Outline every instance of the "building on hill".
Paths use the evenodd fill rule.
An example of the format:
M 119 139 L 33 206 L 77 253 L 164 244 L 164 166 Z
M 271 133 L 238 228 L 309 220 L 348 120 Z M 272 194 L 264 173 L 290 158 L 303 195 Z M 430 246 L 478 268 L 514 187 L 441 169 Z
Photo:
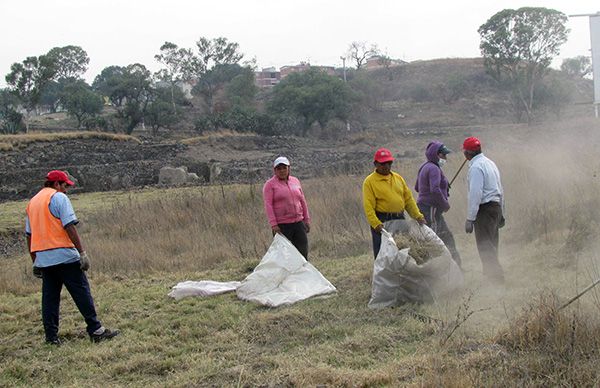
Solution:
M 260 71 L 255 72 L 255 83 L 258 87 L 263 88 L 267 88 L 272 87 L 279 83 L 281 79 L 281 72 L 277 71 L 275 67 L 271 67 L 267 68 L 264 68 Z
M 375 55 L 367 59 L 365 63 L 365 69 L 368 70 L 380 69 L 380 68 L 400 66 L 408 63 L 407 62 L 399 59 L 392 59 L 388 57 L 379 55 Z
M 297 73 L 306 71 L 310 69 L 317 69 L 322 71 L 329 75 L 336 76 L 336 71 L 334 66 L 313 66 L 306 62 L 302 62 L 297 65 L 288 65 L 281 67 L 278 72 L 275 67 L 264 68 L 260 71 L 255 72 L 255 84 L 261 88 L 269 88 L 274 86 L 287 76 L 293 73 Z

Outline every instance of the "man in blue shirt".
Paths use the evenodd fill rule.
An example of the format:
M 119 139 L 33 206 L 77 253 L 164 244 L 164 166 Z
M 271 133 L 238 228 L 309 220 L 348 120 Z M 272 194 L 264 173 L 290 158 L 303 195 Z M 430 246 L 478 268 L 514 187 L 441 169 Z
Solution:
M 64 171 L 54 170 L 47 174 L 44 188 L 34 196 L 28 204 L 25 230 L 34 273 L 38 277 L 42 278 L 42 316 L 47 344 L 60 345 L 58 334 L 59 322 L 60 294 L 64 284 L 86 322 L 91 341 L 96 342 L 111 339 L 120 333 L 103 327 L 97 317 L 88 281 L 84 272 L 89 269 L 89 261 L 76 228 L 78 221 L 69 199 L 66 195 L 67 188 L 74 184 Z

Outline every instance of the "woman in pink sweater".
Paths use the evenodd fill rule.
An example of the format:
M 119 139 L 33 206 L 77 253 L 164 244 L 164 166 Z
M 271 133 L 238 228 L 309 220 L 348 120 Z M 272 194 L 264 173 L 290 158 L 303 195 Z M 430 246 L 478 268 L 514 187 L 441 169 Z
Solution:
M 274 174 L 264 185 L 263 190 L 263 199 L 266 213 L 273 232 L 273 234 L 280 233 L 290 240 L 292 243 L 305 258 L 308 259 L 308 243 L 307 234 L 310 230 L 310 218 L 308 209 L 302 188 L 300 182 L 297 178 L 290 175 L 290 163 L 287 158 L 280 156 L 273 162 Z

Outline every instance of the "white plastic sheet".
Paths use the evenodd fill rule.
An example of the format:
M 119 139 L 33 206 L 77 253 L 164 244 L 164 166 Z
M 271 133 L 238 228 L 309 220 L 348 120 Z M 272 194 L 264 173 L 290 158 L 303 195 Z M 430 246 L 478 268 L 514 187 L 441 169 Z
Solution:
M 395 220 L 384 223 L 380 250 L 374 264 L 371 299 L 367 305 L 371 308 L 380 308 L 400 305 L 409 302 L 415 303 L 425 302 L 449 294 L 463 286 L 464 280 L 462 272 L 439 237 L 429 227 L 419 225 L 415 220 Z M 399 250 L 393 238 L 392 233 L 405 233 L 421 241 L 439 246 L 443 250 L 441 254 L 420 265 L 410 255 L 409 248 Z
M 242 283 L 238 281 L 220 282 L 209 280 L 204 280 L 202 281 L 187 281 L 181 282 L 174 286 L 168 296 L 172 297 L 178 300 L 184 297 L 193 296 L 198 296 L 205 297 L 235 291 L 237 287 Z
M 240 299 L 272 307 L 292 304 L 305 299 L 319 295 L 334 293 L 336 289 L 314 266 L 305 259 L 289 240 L 280 234 L 276 234 L 270 247 L 259 264 L 250 275 L 246 277 L 236 291 L 237 295 Z

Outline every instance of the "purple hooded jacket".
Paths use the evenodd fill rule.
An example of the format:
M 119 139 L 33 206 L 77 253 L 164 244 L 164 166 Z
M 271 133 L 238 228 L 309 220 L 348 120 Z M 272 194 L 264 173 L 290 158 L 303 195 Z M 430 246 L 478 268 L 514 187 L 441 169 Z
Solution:
M 432 141 L 427 147 L 425 153 L 427 160 L 420 168 L 415 186 L 415 190 L 419 193 L 417 203 L 439 208 L 443 211 L 447 211 L 450 207 L 448 200 L 448 181 L 438 164 L 439 158 L 437 154 L 439 149 L 443 143 L 436 141 Z

